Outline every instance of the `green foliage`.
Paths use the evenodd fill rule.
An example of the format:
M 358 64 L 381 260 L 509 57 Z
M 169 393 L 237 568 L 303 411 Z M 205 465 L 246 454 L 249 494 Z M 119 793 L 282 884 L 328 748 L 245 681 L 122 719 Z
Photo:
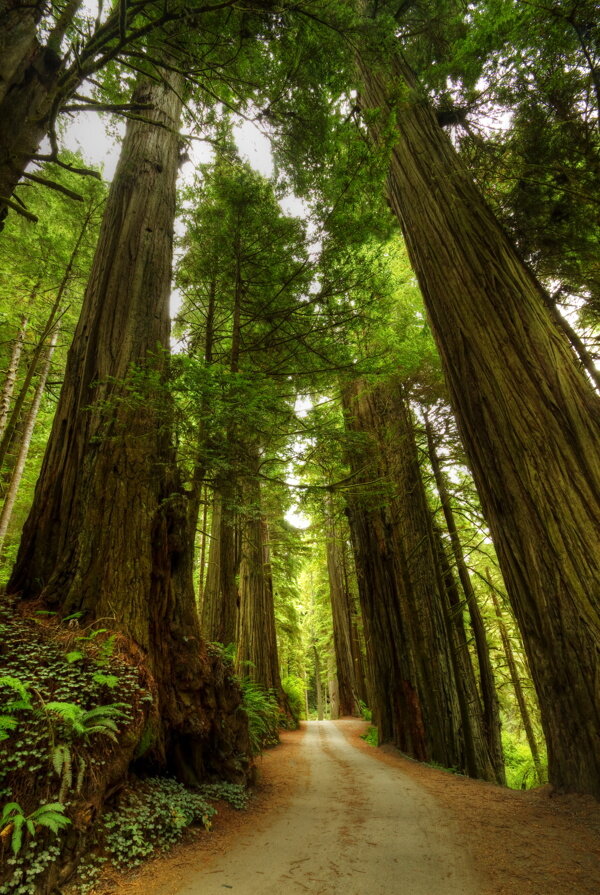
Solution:
M 248 791 L 244 786 L 223 781 L 213 783 L 200 785 L 199 790 L 200 794 L 206 799 L 214 801 L 225 801 L 237 810 L 242 810 L 246 808 L 250 797 Z
M 365 721 L 372 721 L 372 713 L 366 704 L 366 703 L 361 700 L 359 705 L 361 716 Z
M 101 823 L 108 854 L 118 867 L 135 867 L 154 852 L 167 848 L 180 839 L 185 828 L 193 824 L 200 824 L 206 829 L 210 829 L 211 819 L 216 812 L 208 803 L 204 794 L 192 792 L 172 779 L 164 778 L 152 778 L 136 785 L 135 789 L 129 789 L 121 799 L 117 810 L 106 812 Z
M 44 705 L 45 711 L 57 715 L 63 723 L 69 737 L 88 739 L 93 734 L 101 734 L 117 742 L 118 722 L 122 721 L 126 716 L 123 709 L 128 707 L 126 703 L 117 703 L 99 706 L 86 710 L 74 703 L 58 702 L 50 702 Z
M 291 711 L 296 723 L 305 716 L 305 682 L 300 678 L 293 675 L 288 675 L 282 679 L 282 687 L 287 697 Z
M 134 707 L 150 696 L 140 686 L 139 671 L 114 654 L 110 660 L 110 673 L 118 680 L 119 696 L 128 702 L 105 705 L 110 690 L 102 679 L 97 680 L 98 670 L 97 658 L 101 651 L 100 637 L 84 640 L 81 647 L 83 659 L 69 664 L 65 655 L 76 636 L 70 626 L 59 623 L 52 615 L 23 618 L 5 602 L 0 608 L 1 646 L 3 674 L 0 686 L 0 700 L 9 706 L 18 726 L 5 731 L 8 735 L 0 745 L 0 802 L 12 804 L 12 816 L 26 818 L 15 822 L 22 832 L 19 851 L 8 859 L 0 871 L 0 895 L 35 893 L 38 879 L 57 858 L 60 849 L 56 836 L 66 818 L 68 792 L 81 791 L 100 776 L 116 747 L 106 738 L 117 724 L 124 735 L 136 716 Z M 31 822 L 38 834 L 32 839 Z M 19 843 L 18 829 L 15 846 Z
M 518 735 L 503 730 L 503 748 L 506 767 L 506 780 L 509 787 L 515 789 L 526 790 L 539 785 L 547 780 L 547 761 L 544 755 L 542 759 L 542 781 L 538 780 L 536 769 L 529 746 Z
M 378 731 L 377 727 L 371 725 L 367 730 L 361 737 L 367 743 L 372 746 L 379 746 Z
M 251 749 L 253 755 L 257 755 L 267 746 L 276 745 L 279 741 L 279 730 L 280 713 L 277 697 L 275 693 L 252 681 L 247 677 L 240 681 L 243 697 L 242 707 L 247 714 L 249 725 Z
M 17 728 L 18 724 L 18 720 L 12 713 L 21 710 L 28 710 L 32 708 L 28 689 L 28 685 L 23 683 L 19 679 L 8 676 L 2 676 L 0 679 L 0 695 L 3 687 L 14 691 L 18 694 L 18 698 L 3 700 L 3 712 L 0 716 L 0 741 L 4 740 L 9 738 L 11 732 Z
M 11 802 L 5 805 L 0 820 L 0 834 L 8 828 L 12 827 L 11 846 L 14 855 L 18 854 L 23 843 L 23 833 L 25 828 L 31 838 L 35 838 L 38 827 L 46 828 L 55 834 L 71 823 L 70 819 L 65 816 L 63 803 L 57 802 L 41 805 L 26 817 L 19 803 Z

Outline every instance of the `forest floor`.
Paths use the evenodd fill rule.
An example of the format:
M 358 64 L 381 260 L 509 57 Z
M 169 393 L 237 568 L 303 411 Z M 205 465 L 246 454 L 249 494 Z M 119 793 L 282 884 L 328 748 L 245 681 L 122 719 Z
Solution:
M 549 787 L 523 793 L 460 777 L 407 760 L 393 747 L 373 748 L 359 738 L 368 726 L 362 721 L 348 720 L 337 722 L 308 722 L 301 731 L 282 733 L 282 744 L 259 759 L 259 781 L 247 812 L 220 807 L 213 832 L 192 833 L 169 853 L 128 874 L 105 873 L 101 895 L 204 895 L 231 890 L 243 895 L 304 892 L 361 895 L 585 895 L 600 893 L 600 804 L 591 798 L 578 796 L 551 797 Z

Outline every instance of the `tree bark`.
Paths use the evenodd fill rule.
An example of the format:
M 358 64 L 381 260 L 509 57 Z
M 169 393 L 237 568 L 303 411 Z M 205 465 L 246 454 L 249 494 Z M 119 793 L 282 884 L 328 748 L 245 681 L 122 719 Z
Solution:
M 327 530 L 326 549 L 330 599 L 332 610 L 333 636 L 336 667 L 337 689 L 337 707 L 340 716 L 356 715 L 359 698 L 355 681 L 355 671 L 353 657 L 353 637 L 351 612 L 349 600 L 350 596 L 345 588 L 342 549 L 333 517 L 332 501 L 329 499 L 327 506 Z
M 317 717 L 318 721 L 324 721 L 323 695 L 323 691 L 321 677 L 321 666 L 320 657 L 316 645 L 313 643 L 314 667 L 315 684 L 317 708 Z
M 238 690 L 224 680 L 217 686 L 214 665 L 201 641 L 193 591 L 193 528 L 175 466 L 171 405 L 164 385 L 169 343 L 169 305 L 181 87 L 179 77 L 167 73 L 161 81 L 140 79 L 133 100 L 153 106 L 147 116 L 160 127 L 137 120 L 130 120 L 109 197 L 79 321 L 68 358 L 65 379 L 35 495 L 8 590 L 25 598 L 41 597 L 47 605 L 68 612 L 81 610 L 93 618 L 105 618 L 135 641 L 146 654 L 158 687 L 160 723 L 153 754 L 158 762 L 171 768 L 181 779 L 196 780 L 213 770 L 239 776 L 232 763 L 232 755 L 248 746 L 242 717 L 234 711 L 240 700 Z
M 600 798 L 600 541 L 600 463 L 597 449 L 600 430 L 600 404 L 562 332 L 553 323 L 544 293 L 487 208 L 422 94 L 411 71 L 398 56 L 385 64 L 364 54 L 360 61 L 362 81 L 361 103 L 374 139 L 381 140 L 393 114 L 397 137 L 393 145 L 388 183 L 389 202 L 401 225 L 436 339 L 465 447 L 494 541 L 509 596 L 521 630 L 539 701 L 548 746 L 550 780 L 558 789 L 589 792 Z
M 217 485 L 214 493 L 211 529 L 211 538 L 208 557 L 208 569 L 202 604 L 201 623 L 203 636 L 209 641 L 222 643 L 226 645 L 235 642 L 239 597 L 236 580 L 238 568 L 235 545 L 236 516 L 234 511 L 232 490 L 229 483 L 222 482 Z
M 357 381 L 343 390 L 347 424 L 357 442 L 348 455 L 356 486 L 348 498 L 349 517 L 354 544 L 362 610 L 375 698 L 374 710 L 382 742 L 388 740 L 418 760 L 433 761 L 487 779 L 496 779 L 482 737 L 477 738 L 477 753 L 465 735 L 459 688 L 465 684 L 458 679 L 445 606 L 446 596 L 441 586 L 432 540 L 430 519 L 417 456 L 412 421 L 401 387 L 396 383 L 369 388 Z M 471 725 L 477 724 L 476 716 L 468 718 Z
M 427 439 L 429 456 L 451 544 L 454 559 L 470 616 L 477 656 L 483 709 L 483 721 L 489 753 L 500 782 L 505 784 L 505 770 L 501 736 L 501 727 L 498 695 L 482 616 L 466 565 L 445 479 L 437 453 L 432 425 L 425 414 Z
M 238 634 L 237 668 L 240 674 L 248 677 L 265 688 L 274 691 L 282 708 L 287 709 L 287 701 L 281 684 L 276 635 L 273 592 L 267 524 L 262 512 L 260 486 L 258 477 L 259 457 L 253 454 L 249 462 L 249 468 L 255 474 L 249 476 L 245 483 L 245 517 L 242 523 L 242 551 L 240 567 L 240 604 Z

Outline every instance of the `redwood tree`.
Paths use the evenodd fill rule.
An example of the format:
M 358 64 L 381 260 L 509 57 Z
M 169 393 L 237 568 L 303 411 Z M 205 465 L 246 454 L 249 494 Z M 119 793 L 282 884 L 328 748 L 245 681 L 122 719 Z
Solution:
M 468 698 L 475 688 L 467 665 L 457 660 L 443 582 L 437 565 L 430 518 L 420 471 L 410 413 L 400 383 L 383 383 L 371 388 L 357 380 L 344 388 L 344 401 L 347 424 L 353 436 L 348 455 L 352 473 L 352 488 L 348 490 L 348 511 L 355 552 L 361 602 L 380 739 L 391 741 L 419 760 L 431 760 L 467 771 L 471 775 L 493 780 L 498 777 L 490 759 L 477 702 Z
M 600 404 L 562 332 L 553 321 L 546 296 L 486 206 L 431 109 L 412 72 L 399 55 L 382 55 L 363 49 L 359 62 L 362 84 L 360 102 L 375 142 L 394 134 L 388 181 L 388 200 L 401 225 L 440 352 L 453 404 L 512 604 L 521 629 L 538 696 L 548 748 L 550 781 L 560 788 L 600 794 L 600 603 L 600 466 L 597 449 L 600 430 Z
M 111 625 L 129 635 L 144 651 L 158 687 L 161 728 L 153 753 L 188 781 L 202 776 L 211 762 L 234 774 L 231 757 L 245 745 L 243 718 L 232 713 L 240 698 L 230 686 L 215 692 L 208 659 L 200 638 L 192 581 L 193 526 L 188 518 L 186 499 L 178 480 L 172 443 L 172 416 L 164 380 L 168 365 L 170 281 L 178 151 L 178 128 L 183 86 L 180 77 L 163 72 L 158 79 L 141 78 L 132 101 L 153 106 L 149 121 L 130 120 L 108 202 L 82 311 L 68 359 L 64 384 L 31 510 L 8 589 L 26 599 L 41 598 L 46 606 L 65 612 L 82 611 L 87 617 L 109 619 Z

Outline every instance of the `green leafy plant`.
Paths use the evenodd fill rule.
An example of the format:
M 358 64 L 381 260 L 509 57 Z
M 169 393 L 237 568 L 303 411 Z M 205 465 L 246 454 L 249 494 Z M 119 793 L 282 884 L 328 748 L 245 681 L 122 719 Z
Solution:
M 361 737 L 365 742 L 372 746 L 379 746 L 378 735 L 378 731 L 377 727 L 371 725 L 367 730 Z
M 55 802 L 39 806 L 35 811 L 26 816 L 18 803 L 11 802 L 5 805 L 0 820 L 0 838 L 11 836 L 11 846 L 14 856 L 20 852 L 23 841 L 23 833 L 26 829 L 31 838 L 35 838 L 38 826 L 48 829 L 55 834 L 72 822 L 65 816 L 63 803 Z
M 208 830 L 215 810 L 206 800 L 203 794 L 190 791 L 172 779 L 164 778 L 152 778 L 138 785 L 135 790 L 128 790 L 122 798 L 117 810 L 108 812 L 104 816 L 102 825 L 107 849 L 114 863 L 120 867 L 134 867 L 155 851 L 170 846 L 181 837 L 185 828 L 197 822 Z
M 17 693 L 17 698 L 9 699 L 4 706 L 4 711 L 0 716 L 0 741 L 7 739 L 10 735 L 18 726 L 18 719 L 11 713 L 22 710 L 29 710 L 32 708 L 30 696 L 28 690 L 28 684 L 24 683 L 18 679 L 10 676 L 2 676 L 0 679 L 0 685 L 8 688 Z
M 243 708 L 248 716 L 250 739 L 252 754 L 259 754 L 261 750 L 267 746 L 276 744 L 279 740 L 279 705 L 274 691 L 266 689 L 248 678 L 240 680 L 243 696 Z
M 304 715 L 305 711 L 305 692 L 306 688 L 303 680 L 297 676 L 289 675 L 282 680 L 282 687 L 287 697 L 290 709 L 297 725 L 299 721 Z
M 76 737 L 82 737 L 86 739 L 93 734 L 101 734 L 117 742 L 118 722 L 124 719 L 125 715 L 122 709 L 128 707 L 123 703 L 116 703 L 108 705 L 103 705 L 87 710 L 74 703 L 64 702 L 50 702 L 45 705 L 46 712 L 57 714 L 67 727 L 70 735 Z

